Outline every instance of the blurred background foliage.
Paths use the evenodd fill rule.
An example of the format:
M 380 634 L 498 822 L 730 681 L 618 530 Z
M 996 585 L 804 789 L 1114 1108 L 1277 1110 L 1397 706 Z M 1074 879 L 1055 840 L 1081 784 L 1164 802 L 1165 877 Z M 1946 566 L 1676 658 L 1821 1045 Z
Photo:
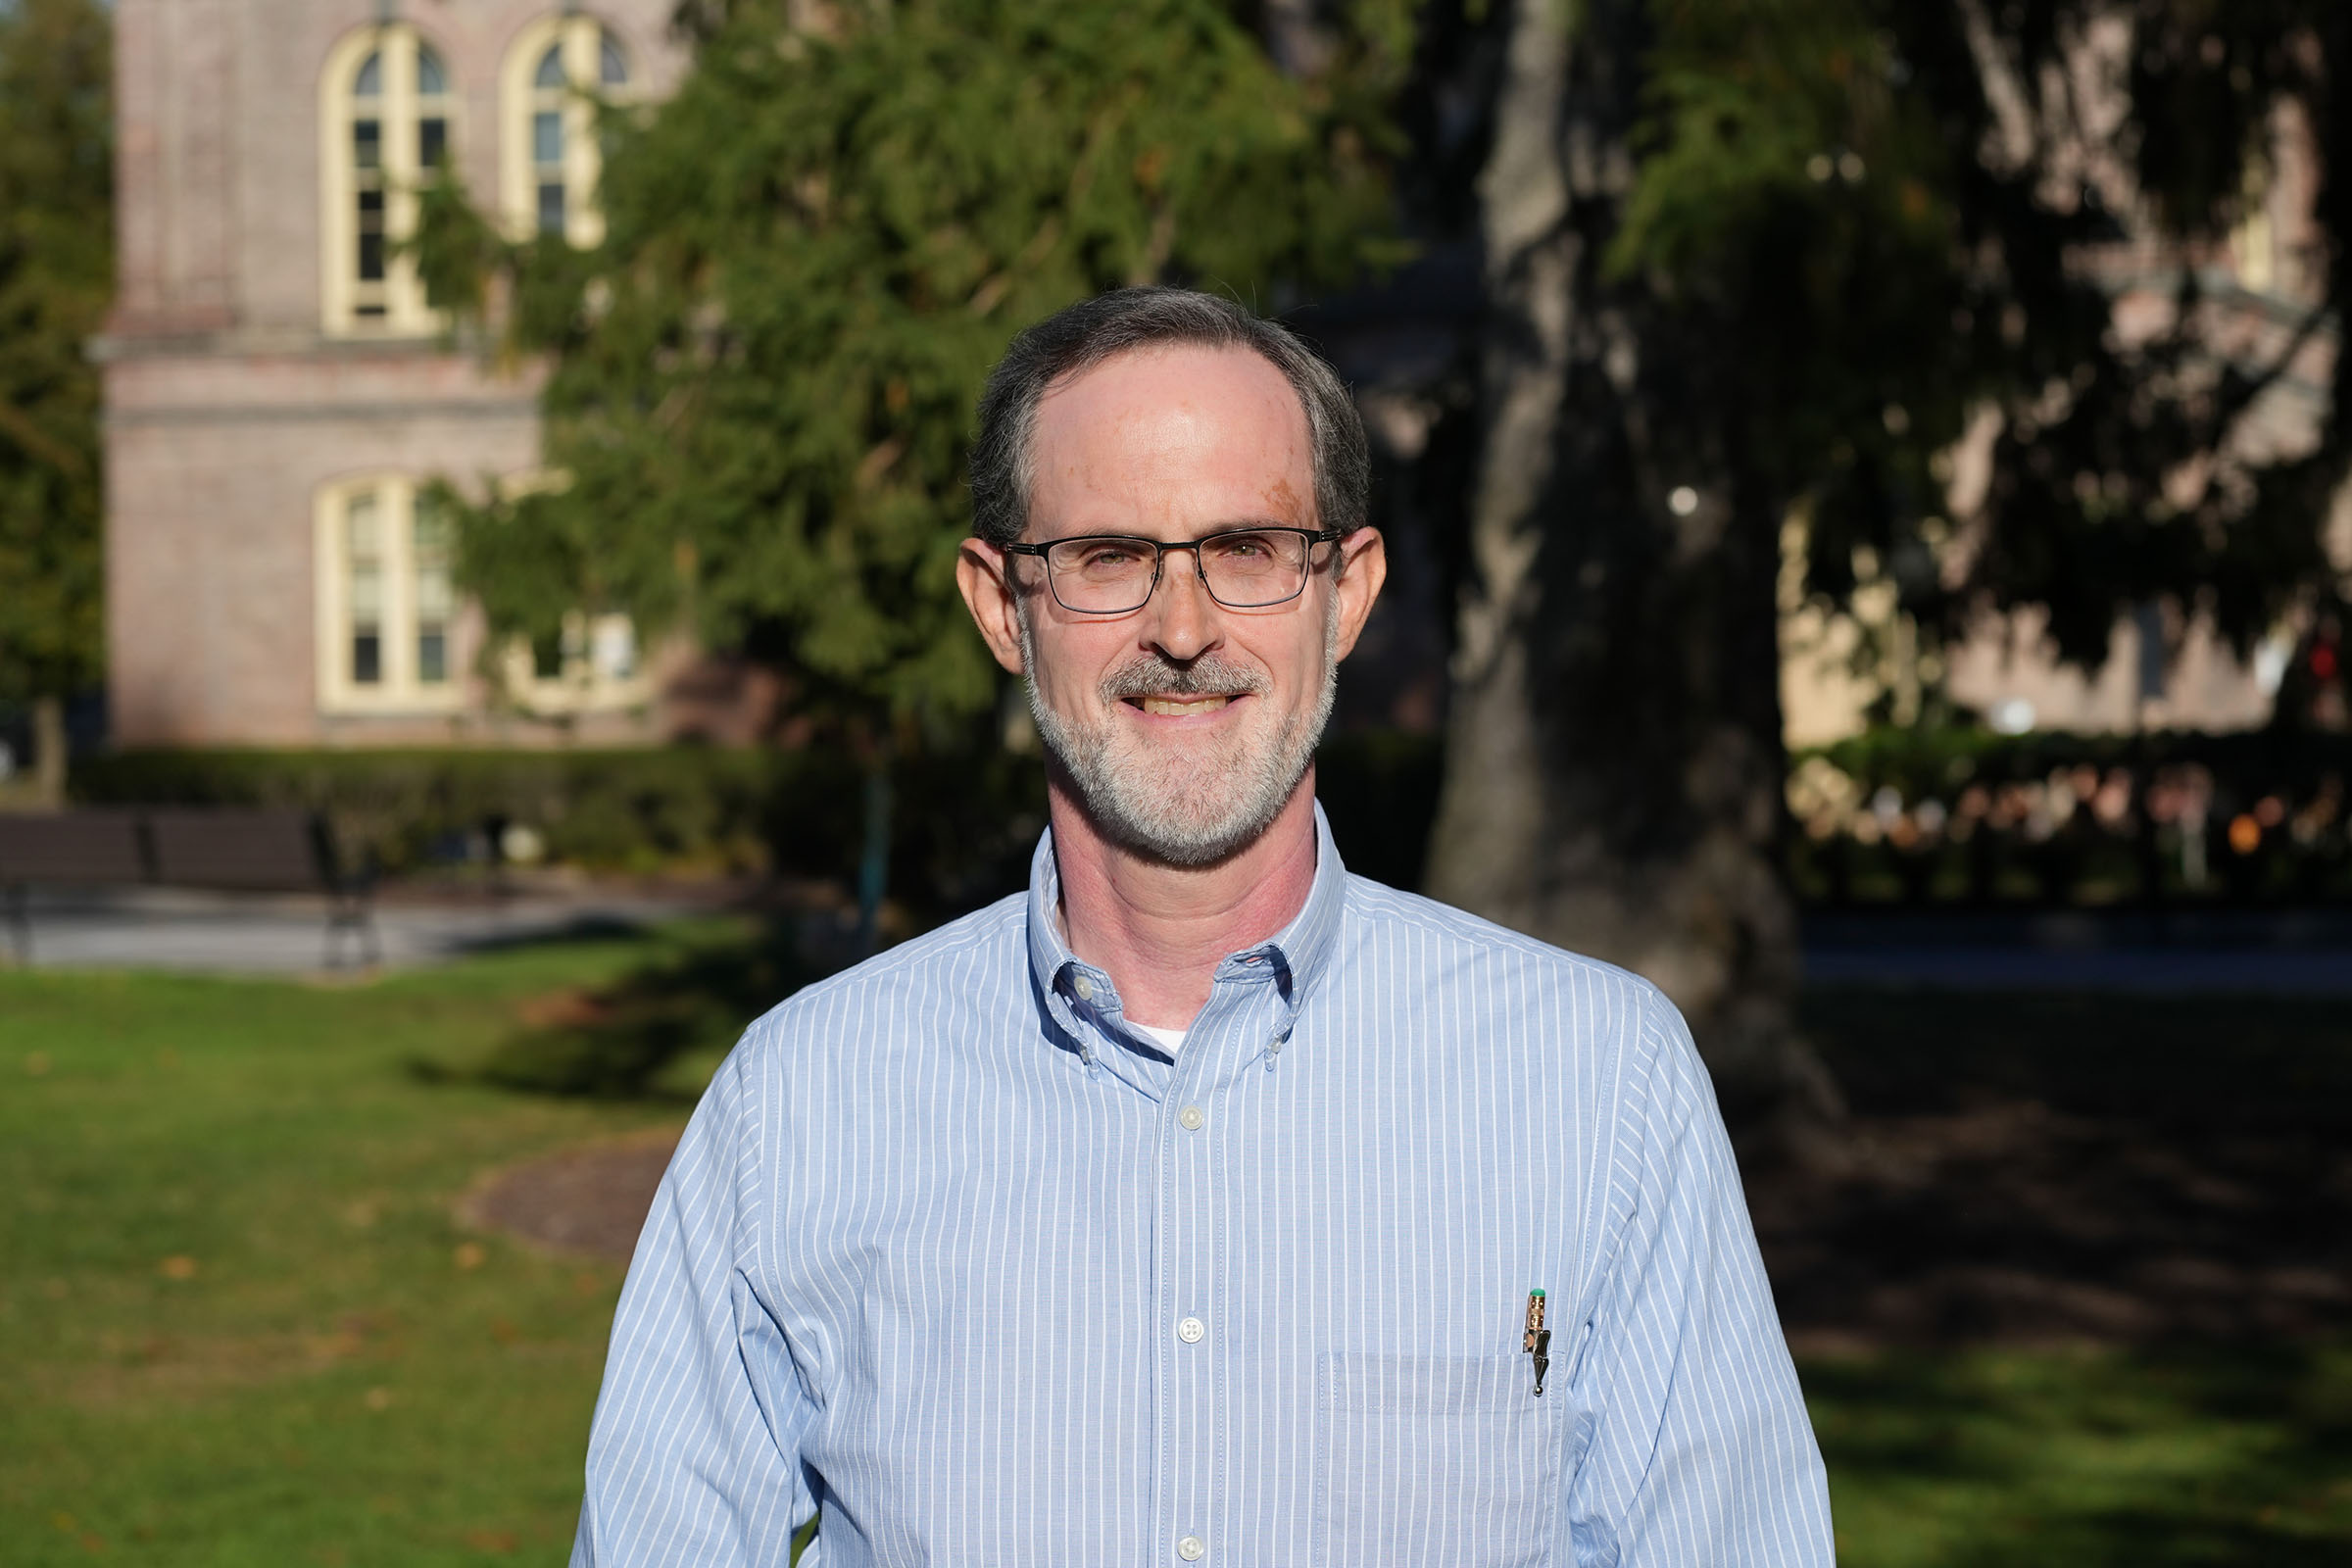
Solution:
M 1274 308 L 1300 286 L 1341 284 L 1389 256 L 1385 163 L 1399 150 L 1378 108 L 1398 71 L 1402 7 L 1371 7 L 1341 60 L 1312 85 L 1284 74 L 1226 7 L 1204 0 L 1079 8 L 1031 0 L 919 0 L 884 9 L 839 6 L 811 26 L 772 0 L 744 0 L 701 17 L 695 71 L 651 116 L 607 112 L 603 244 L 579 252 L 558 239 L 505 245 L 453 183 L 435 189 L 416 242 L 438 297 L 466 304 L 506 351 L 549 355 L 546 459 L 561 481 L 520 496 L 483 498 L 466 515 L 462 569 L 498 627 L 544 637 L 580 606 L 625 610 L 655 632 L 684 625 L 710 646 L 743 647 L 793 676 L 802 708 L 904 737 L 992 705 L 997 684 L 953 587 L 956 547 L 966 531 L 964 443 L 981 381 L 1014 330 L 1069 301 L 1116 284 L 1188 278 Z
M 112 29 L 108 11 L 95 0 L 16 0 L 0 9 L 0 702 L 33 706 L 43 793 L 53 805 L 64 797 L 63 701 L 98 680 L 103 662 L 99 378 L 85 349 L 105 318 L 113 291 Z

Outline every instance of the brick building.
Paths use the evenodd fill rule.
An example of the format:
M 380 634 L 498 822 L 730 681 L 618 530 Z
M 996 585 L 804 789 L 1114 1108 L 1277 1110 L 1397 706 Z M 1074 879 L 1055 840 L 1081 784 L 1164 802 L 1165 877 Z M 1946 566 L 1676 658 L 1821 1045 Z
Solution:
M 672 0 L 608 0 L 591 10 L 561 0 L 117 0 L 120 290 L 109 331 L 97 346 L 106 380 L 110 710 L 114 738 L 124 744 L 348 745 L 652 739 L 678 726 L 625 621 L 575 622 L 558 646 L 482 658 L 483 626 L 451 592 L 447 526 L 419 502 L 419 486 L 437 474 L 466 485 L 526 480 L 538 461 L 535 386 L 527 370 L 504 376 L 449 343 L 397 241 L 413 220 L 416 183 L 445 163 L 517 233 L 551 229 L 595 238 L 593 100 L 662 94 L 685 64 L 667 28 Z

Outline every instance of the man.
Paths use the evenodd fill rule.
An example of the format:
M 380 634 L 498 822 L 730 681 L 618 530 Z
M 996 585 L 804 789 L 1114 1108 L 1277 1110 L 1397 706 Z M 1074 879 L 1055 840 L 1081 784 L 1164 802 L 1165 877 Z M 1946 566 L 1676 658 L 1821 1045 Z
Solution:
M 1337 377 L 1284 330 L 1203 294 L 1122 290 L 1073 307 L 1022 335 L 990 379 L 971 471 L 977 535 L 963 546 L 958 582 L 994 656 L 1025 678 L 1050 760 L 1050 820 L 1027 891 L 798 995 L 754 1025 L 705 1097 L 652 1208 L 621 1301 L 592 1441 L 575 1564 L 782 1564 L 792 1533 L 818 1512 L 824 1564 L 1111 1565 L 1828 1564 L 1825 1482 L 1707 1081 L 1677 1012 L 1640 979 L 1345 873 L 1313 799 L 1313 758 L 1336 679 L 1384 581 L 1359 422 Z

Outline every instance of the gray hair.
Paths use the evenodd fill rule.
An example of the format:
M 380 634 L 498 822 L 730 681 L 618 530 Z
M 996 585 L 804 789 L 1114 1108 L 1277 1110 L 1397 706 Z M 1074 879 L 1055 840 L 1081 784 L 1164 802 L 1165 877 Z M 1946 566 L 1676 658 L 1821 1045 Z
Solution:
M 978 430 L 969 461 L 975 534 L 997 546 L 1018 541 L 1028 521 L 1031 449 L 1039 405 L 1054 384 L 1119 355 L 1168 345 L 1243 349 L 1257 354 L 1282 373 L 1298 395 L 1310 435 L 1318 525 L 1349 533 L 1365 523 L 1369 483 L 1367 440 L 1353 399 L 1331 367 L 1289 329 L 1221 297 L 1185 289 L 1153 286 L 1117 289 L 1071 305 L 1019 333 L 990 375 L 979 404 Z

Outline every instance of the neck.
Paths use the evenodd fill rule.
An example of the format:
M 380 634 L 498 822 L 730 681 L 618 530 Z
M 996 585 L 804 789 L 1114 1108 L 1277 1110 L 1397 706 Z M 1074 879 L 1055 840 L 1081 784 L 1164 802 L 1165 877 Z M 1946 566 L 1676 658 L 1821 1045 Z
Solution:
M 1140 857 L 1102 837 L 1055 769 L 1048 791 L 1066 939 L 1074 956 L 1110 975 L 1129 1021 L 1168 1028 L 1187 1028 L 1210 996 L 1215 968 L 1225 956 L 1275 936 L 1303 908 L 1315 875 L 1314 772 L 1311 765 L 1281 812 L 1253 842 L 1226 860 L 1206 867 L 1173 866 Z

